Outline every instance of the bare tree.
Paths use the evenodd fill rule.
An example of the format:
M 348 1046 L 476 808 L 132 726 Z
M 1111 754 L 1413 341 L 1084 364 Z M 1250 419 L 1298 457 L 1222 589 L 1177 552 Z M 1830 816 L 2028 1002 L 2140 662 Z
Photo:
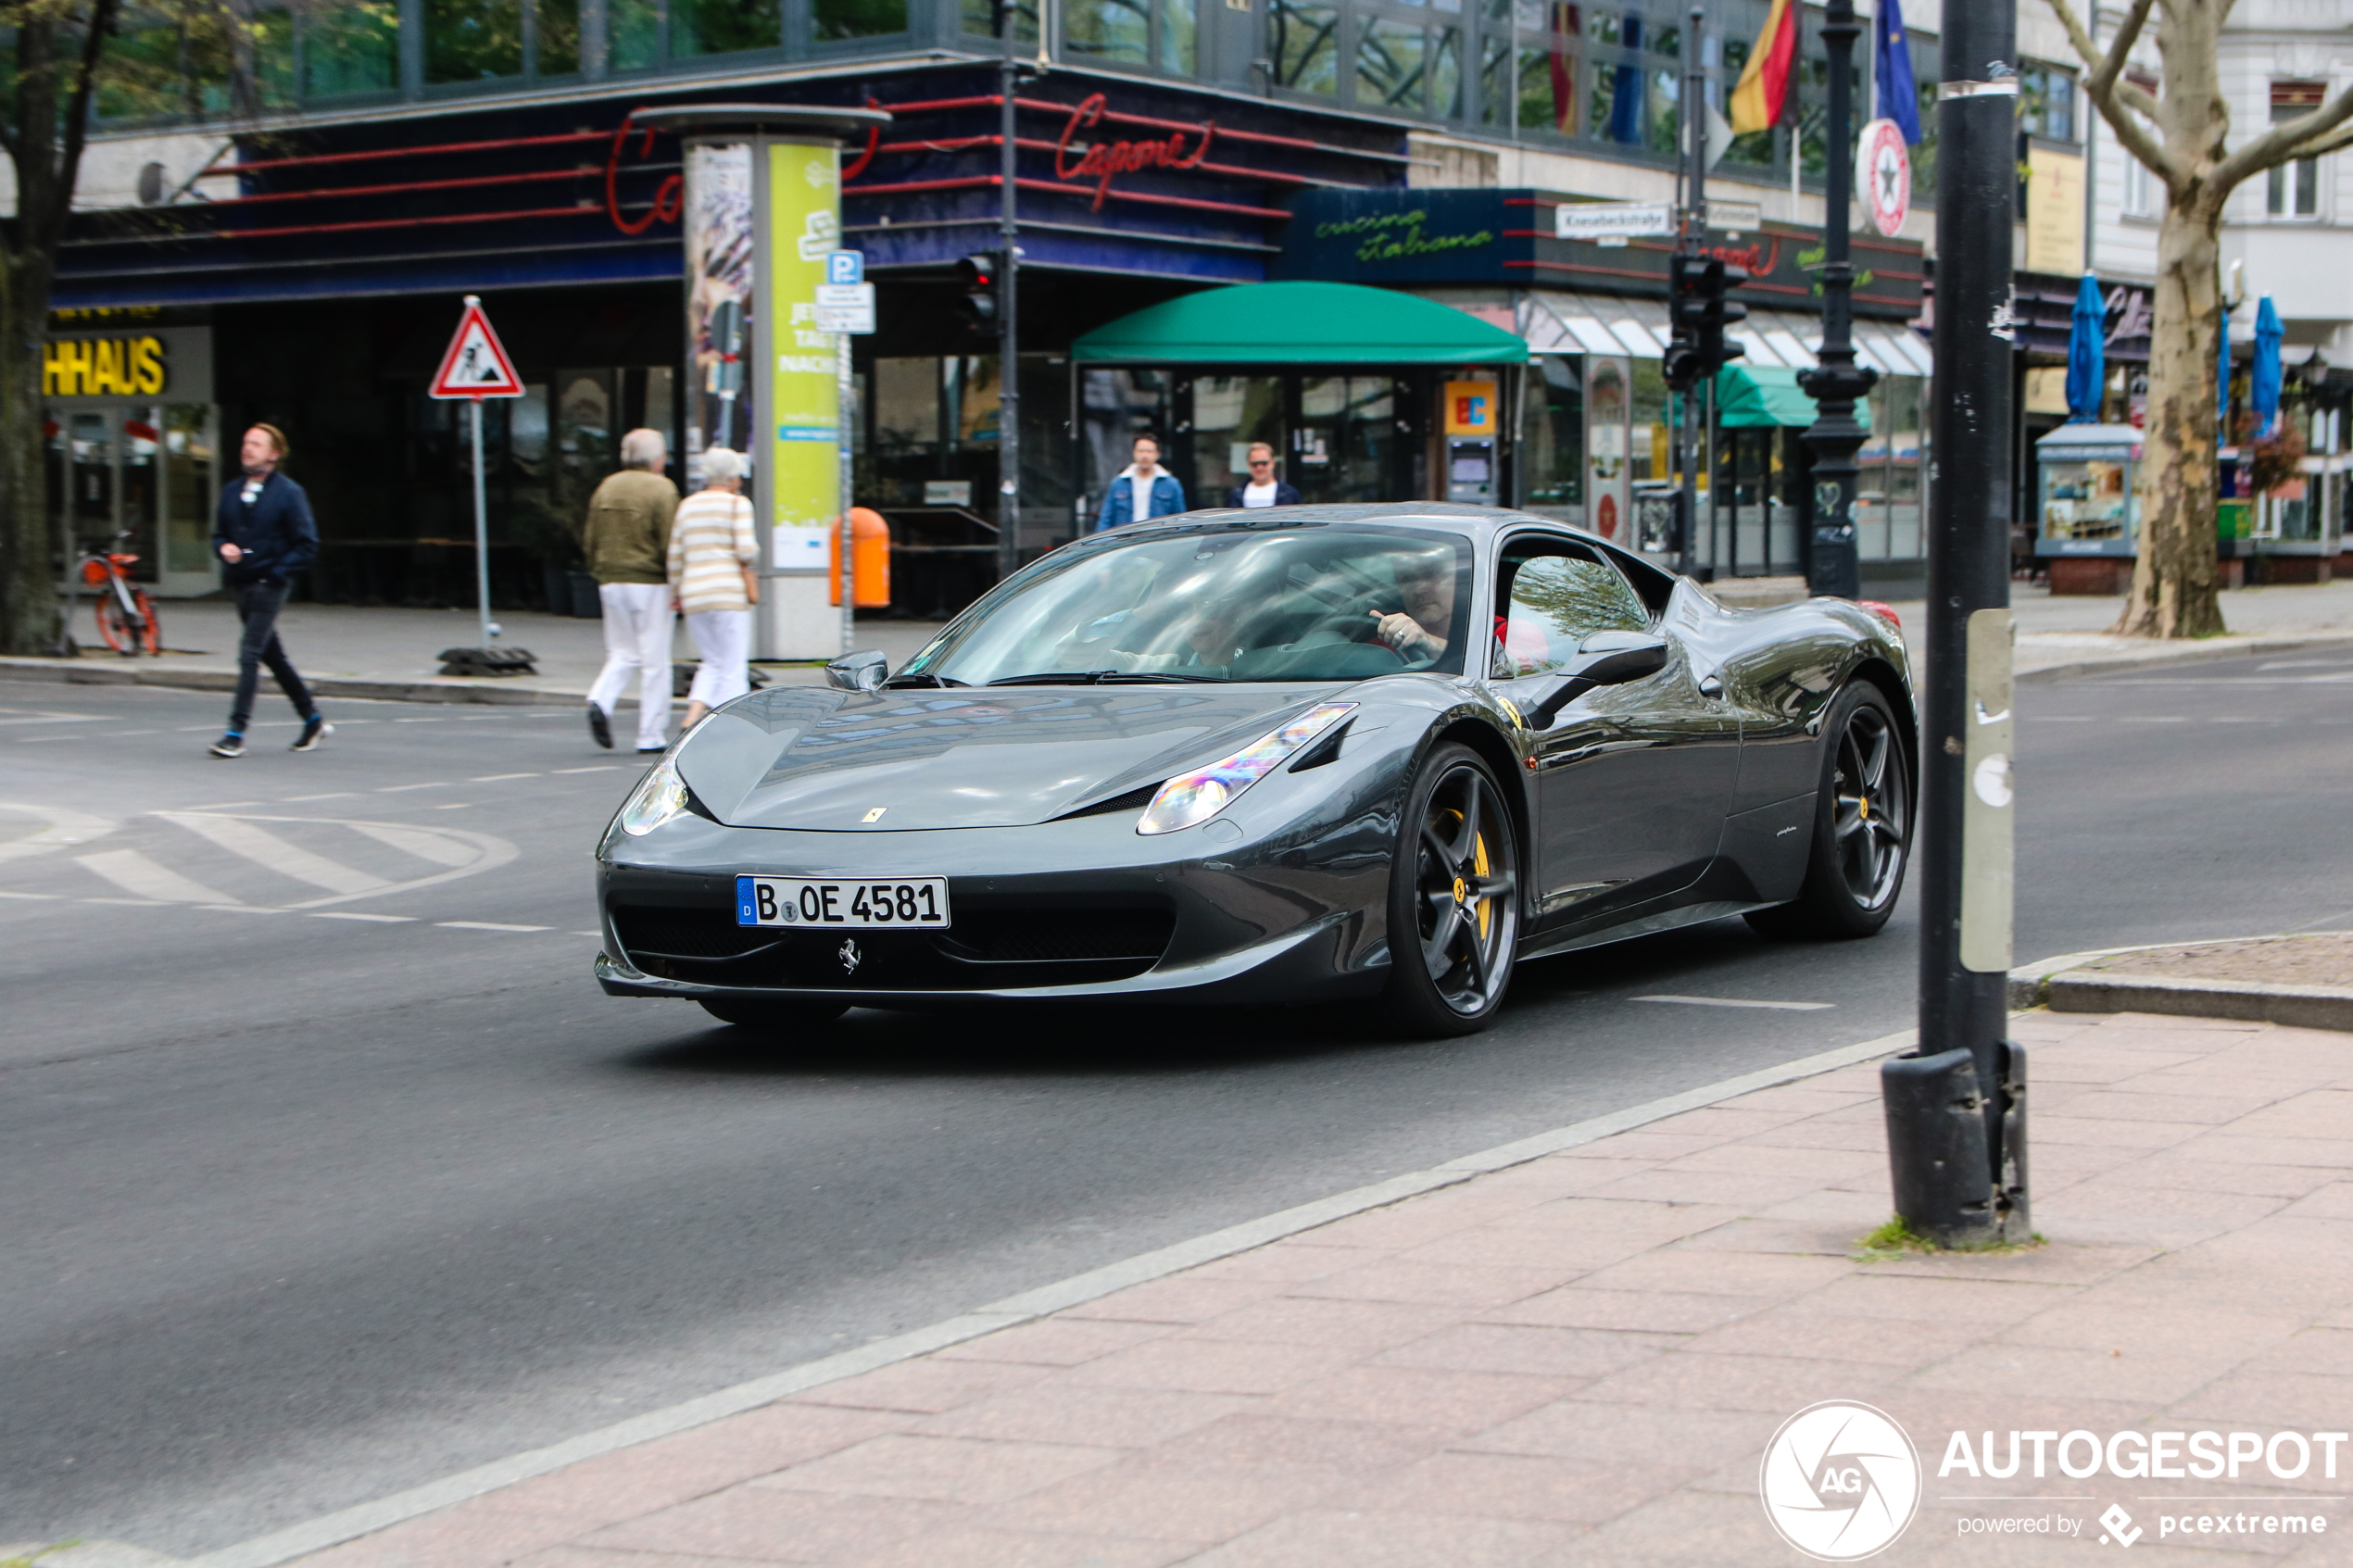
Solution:
M 2232 151 L 2228 107 L 2219 81 L 2218 43 L 2233 0 L 2131 0 L 2106 48 L 2095 42 L 2067 0 L 2048 0 L 2087 70 L 2084 92 L 2124 147 L 2163 182 L 2168 198 L 2159 231 L 2138 552 L 2126 607 L 2114 630 L 2126 634 L 2169 638 L 2213 635 L 2225 630 L 2218 599 L 2214 522 L 2217 498 L 2218 333 L 2223 330 L 2219 273 L 2220 234 L 2226 201 L 2238 185 L 2275 167 L 2331 151 L 2353 140 L 2353 88 L 2339 94 L 2311 114 L 2273 127 Z M 2161 61 L 2158 93 L 2153 94 L 2125 76 L 2126 62 L 2156 9 L 2155 43 Z

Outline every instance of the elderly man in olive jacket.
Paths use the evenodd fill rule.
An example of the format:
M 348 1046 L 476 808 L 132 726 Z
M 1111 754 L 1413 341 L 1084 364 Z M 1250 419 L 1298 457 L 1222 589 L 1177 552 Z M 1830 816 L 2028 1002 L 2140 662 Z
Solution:
M 638 692 L 637 749 L 642 753 L 664 750 L 671 699 L 673 618 L 666 576 L 669 539 L 679 497 L 675 485 L 661 473 L 667 459 L 666 442 L 661 432 L 640 428 L 623 435 L 621 451 L 623 468 L 602 482 L 591 497 L 584 537 L 587 567 L 598 581 L 607 659 L 588 696 L 587 720 L 598 745 L 611 747 L 610 719 L 619 699 L 635 675 Z

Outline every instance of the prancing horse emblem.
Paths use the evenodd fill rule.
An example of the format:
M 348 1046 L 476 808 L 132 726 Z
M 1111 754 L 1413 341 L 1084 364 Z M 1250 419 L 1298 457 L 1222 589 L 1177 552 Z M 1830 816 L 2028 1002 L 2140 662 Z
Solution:
M 846 939 L 837 955 L 842 962 L 846 973 L 854 974 L 862 960 L 862 955 L 853 938 Z

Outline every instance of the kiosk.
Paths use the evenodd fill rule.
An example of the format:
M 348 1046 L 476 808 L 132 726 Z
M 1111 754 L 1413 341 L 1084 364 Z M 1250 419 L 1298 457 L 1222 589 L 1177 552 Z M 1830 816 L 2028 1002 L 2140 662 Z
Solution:
M 2130 581 L 2140 518 L 2136 489 L 2144 433 L 2129 425 L 2070 423 L 2051 432 L 2036 444 L 2038 469 L 2034 555 L 2045 564 L 2053 595 L 2110 595 L 2122 592 Z

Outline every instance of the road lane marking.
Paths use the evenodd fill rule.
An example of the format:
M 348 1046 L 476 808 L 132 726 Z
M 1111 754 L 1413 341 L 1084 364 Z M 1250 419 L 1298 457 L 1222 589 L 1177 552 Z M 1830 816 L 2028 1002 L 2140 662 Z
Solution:
M 43 819 L 45 825 L 23 837 L 0 843 L 0 862 L 41 855 L 103 837 L 120 825 L 113 821 L 65 808 L 16 802 L 0 802 L 0 813 L 16 813 Z
M 64 897 L 59 895 L 12 891 L 0 891 L 0 898 L 10 898 L 25 900 L 55 900 Z
M 438 926 L 445 928 L 517 933 L 535 933 L 552 929 L 542 925 L 517 924 L 468 921 L 447 921 L 434 922 Z
M 437 832 L 393 824 L 351 823 L 355 830 L 387 846 L 444 867 L 459 867 L 470 865 L 482 857 L 477 847 L 455 842 Z
M 618 764 L 607 764 L 553 770 L 552 772 L 560 775 L 587 773 L 607 771 L 612 771 L 622 766 Z
M 1634 1001 L 1729 1008 L 1758 1009 L 1786 1010 L 1818 1010 L 1834 1008 L 1836 1003 L 1731 998 L 1662 994 L 1640 996 L 1629 998 Z
M 384 923 L 414 922 L 419 917 L 383 914 L 357 911 L 330 910 L 326 911 L 308 911 L 310 918 L 318 918 Z
M 91 897 L 76 900 L 82 903 L 114 906 L 166 908 L 175 906 L 166 901 L 141 898 L 120 897 Z
M 427 782 L 391 786 L 381 786 L 376 793 L 395 793 L 432 787 L 447 787 L 449 781 L 432 781 Z
M 535 771 L 525 771 L 477 776 L 467 782 L 497 782 L 515 779 L 540 776 Z
M 234 904 L 218 903 L 195 906 L 199 909 L 218 912 L 231 912 L 264 915 L 280 915 L 294 911 L 280 908 Z
M 304 849 L 243 819 L 214 817 L 184 812 L 157 812 L 156 816 L 196 833 L 219 847 L 281 874 L 325 889 L 332 894 L 349 896 L 377 891 L 393 885 L 385 879 Z
M 263 803 L 258 800 L 239 800 L 228 802 L 210 803 L 182 808 L 187 810 L 211 810 L 229 809 L 255 806 Z
M 2185 718 L 2175 716 L 2149 717 L 2129 716 L 2120 716 L 2115 721 L 2126 723 L 2150 723 L 2160 724 L 2182 723 L 2188 721 Z
M 282 803 L 301 803 L 330 799 L 356 797 L 355 792 L 329 792 L 327 793 L 284 797 Z
M 165 867 L 136 849 L 118 849 L 76 857 L 77 863 L 130 894 L 141 898 L 213 906 L 237 905 L 241 901 Z
M 66 723 L 102 721 L 102 715 L 50 711 L 21 717 L 0 718 L 0 726 L 11 726 Z

